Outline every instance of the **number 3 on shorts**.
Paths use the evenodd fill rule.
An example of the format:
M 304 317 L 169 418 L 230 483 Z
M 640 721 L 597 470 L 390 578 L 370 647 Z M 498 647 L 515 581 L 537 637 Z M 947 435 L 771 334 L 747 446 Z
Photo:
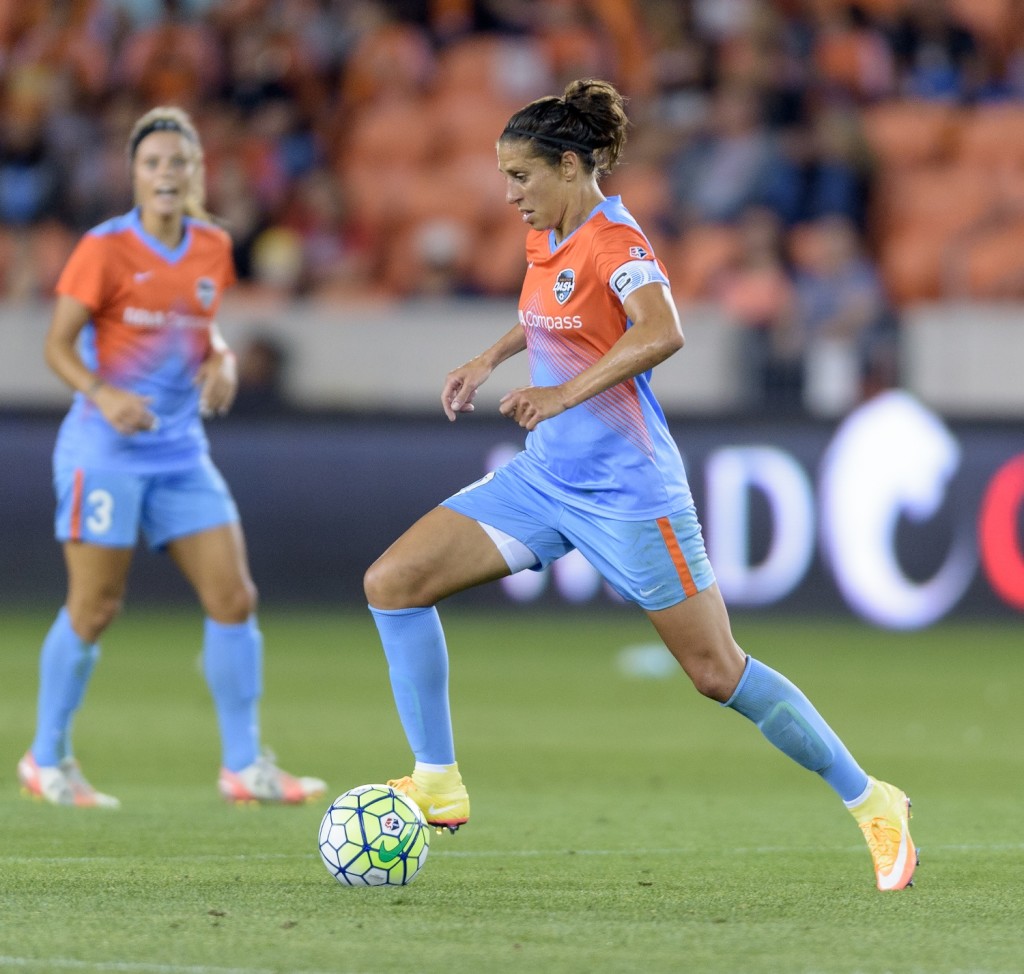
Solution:
M 95 534 L 101 535 L 109 531 L 113 520 L 114 498 L 108 490 L 102 489 L 93 489 L 88 494 L 86 498 L 87 509 L 86 522 L 89 531 Z

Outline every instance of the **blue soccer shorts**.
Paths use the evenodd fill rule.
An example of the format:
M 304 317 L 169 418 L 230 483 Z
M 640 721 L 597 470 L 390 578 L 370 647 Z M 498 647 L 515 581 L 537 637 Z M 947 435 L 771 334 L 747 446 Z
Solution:
M 443 501 L 443 506 L 506 533 L 526 546 L 536 557 L 537 563 L 531 567 L 537 571 L 577 548 L 619 595 L 649 611 L 667 608 L 712 585 L 716 579 L 706 552 L 694 505 L 656 519 L 628 520 L 601 517 L 590 511 L 578 511 L 549 496 L 502 467 Z
M 57 468 L 54 475 L 56 498 L 55 535 L 60 542 L 72 540 L 113 547 L 134 547 L 141 531 L 151 549 L 160 549 L 178 538 L 239 520 L 238 510 L 226 482 L 208 457 L 204 457 L 195 466 L 180 470 L 143 474 L 121 471 L 77 467 Z

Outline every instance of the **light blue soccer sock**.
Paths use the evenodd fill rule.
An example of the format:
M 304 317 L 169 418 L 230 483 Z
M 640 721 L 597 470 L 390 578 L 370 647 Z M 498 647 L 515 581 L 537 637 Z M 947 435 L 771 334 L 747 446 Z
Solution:
M 62 759 L 71 756 L 70 732 L 72 719 L 82 702 L 87 685 L 99 655 L 99 645 L 84 642 L 74 631 L 66 608 L 62 607 L 43 642 L 39 666 L 40 680 L 38 698 L 36 733 L 30 750 L 38 765 L 48 767 L 57 765 Z
M 752 720 L 771 743 L 802 766 L 817 773 L 848 803 L 864 793 L 868 783 L 867 776 L 844 745 L 801 691 L 786 678 L 769 667 L 748 656 L 744 672 L 732 696 L 722 705 L 732 708 Z
M 204 630 L 203 671 L 214 701 L 222 745 L 222 765 L 230 771 L 237 772 L 253 763 L 260 754 L 259 739 L 258 705 L 262 692 L 262 663 L 263 641 L 255 616 L 250 616 L 245 622 L 234 624 L 221 624 L 207 617 Z
M 370 606 L 389 665 L 389 673 L 396 706 L 409 744 L 418 762 L 441 766 L 455 764 L 455 759 L 448 693 L 448 656 L 444 633 L 436 607 L 382 610 Z

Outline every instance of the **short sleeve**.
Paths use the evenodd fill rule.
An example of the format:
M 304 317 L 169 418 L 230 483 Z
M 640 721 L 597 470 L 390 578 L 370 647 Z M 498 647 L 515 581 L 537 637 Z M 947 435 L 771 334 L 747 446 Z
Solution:
M 641 232 L 634 226 L 624 223 L 609 223 L 599 231 L 594 242 L 593 257 L 598 277 L 612 287 L 611 282 L 618 271 L 626 265 L 651 262 L 651 279 L 667 281 L 664 268 L 656 258 L 649 243 Z M 617 297 L 621 299 L 622 295 L 616 292 Z
M 55 289 L 57 294 L 73 297 L 94 312 L 103 305 L 106 294 L 106 278 L 104 256 L 105 247 L 103 237 L 93 234 L 87 234 L 77 244 L 58 279 Z

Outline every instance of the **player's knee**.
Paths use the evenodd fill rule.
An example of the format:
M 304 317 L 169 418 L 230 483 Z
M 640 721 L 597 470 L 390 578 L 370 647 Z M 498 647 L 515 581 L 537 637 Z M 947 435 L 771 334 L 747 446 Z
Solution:
M 85 643 L 95 643 L 120 613 L 123 602 L 121 598 L 116 596 L 98 596 L 94 598 L 69 601 L 67 608 L 72 629 Z
M 254 584 L 250 581 L 222 589 L 203 598 L 204 610 L 209 617 L 226 625 L 242 623 L 257 611 L 258 593 Z
M 730 653 L 725 654 L 718 653 L 705 655 L 687 664 L 685 669 L 697 691 L 707 698 L 723 703 L 731 697 L 743 672 L 743 662 Z
M 709 664 L 701 667 L 688 674 L 699 694 L 722 703 L 730 698 L 732 688 L 736 683 L 720 670 L 721 669 Z
M 390 603 L 393 597 L 392 586 L 390 582 L 391 573 L 383 556 L 373 563 L 364 574 L 363 583 L 364 595 L 369 605 L 379 608 L 388 609 L 394 607 Z
M 372 564 L 364 575 L 364 594 L 369 605 L 381 609 L 393 610 L 431 604 L 430 597 L 425 588 L 417 585 L 413 576 L 399 563 L 385 555 Z M 425 599 L 429 601 L 416 601 Z

